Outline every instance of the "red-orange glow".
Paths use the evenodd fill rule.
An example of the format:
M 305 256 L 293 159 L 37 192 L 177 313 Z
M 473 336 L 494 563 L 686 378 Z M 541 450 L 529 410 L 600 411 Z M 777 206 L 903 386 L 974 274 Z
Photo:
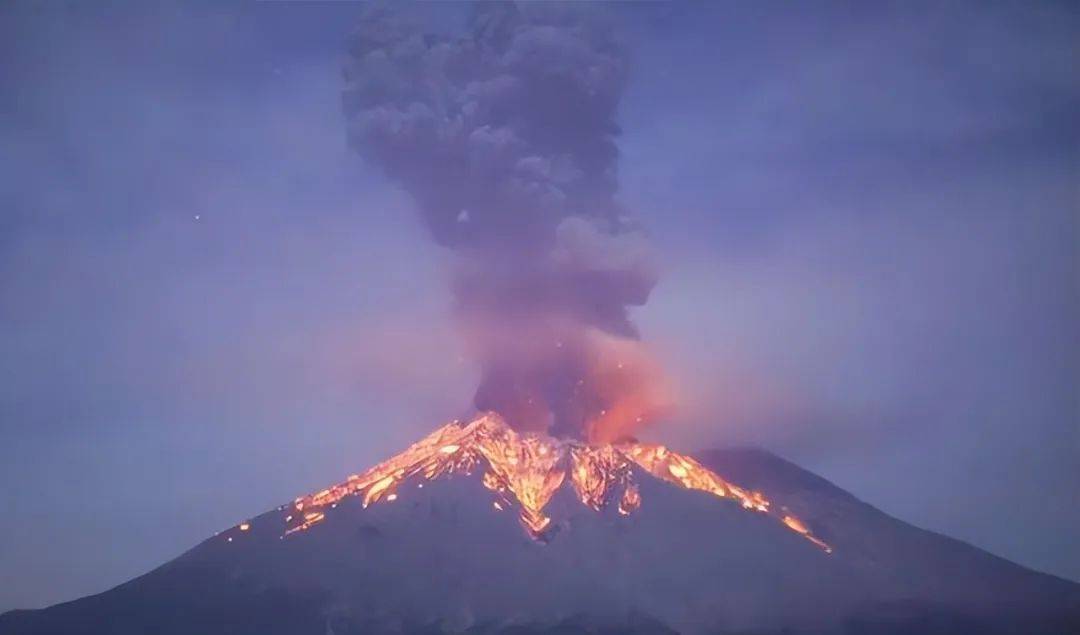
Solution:
M 737 503 L 746 510 L 770 516 L 828 552 L 829 546 L 814 536 L 803 522 L 790 515 L 774 514 L 764 494 L 735 486 L 693 459 L 658 445 L 631 442 L 597 445 L 558 440 L 541 434 L 515 432 L 499 416 L 489 412 L 464 425 L 454 422 L 439 429 L 400 454 L 340 484 L 294 501 L 294 512 L 286 516 L 286 534 L 304 530 L 326 519 L 324 510 L 350 495 L 359 496 L 363 506 L 398 499 L 398 485 L 414 477 L 429 481 L 446 475 L 483 470 L 481 483 L 496 496 L 492 506 L 499 511 L 514 506 L 526 533 L 540 539 L 551 525 L 551 519 L 543 511 L 556 492 L 568 483 L 582 504 L 598 512 L 616 500 L 618 513 L 627 517 L 644 505 L 634 473 L 637 468 L 681 488 L 702 491 Z
M 785 515 L 782 520 L 790 528 L 794 531 L 802 535 L 824 549 L 828 553 L 832 552 L 831 547 L 811 534 L 807 526 L 801 520 L 789 515 Z
M 533 319 L 513 322 L 513 329 L 485 314 L 461 316 L 471 357 L 483 361 L 484 376 L 474 401 L 479 408 L 496 411 L 511 421 L 517 431 L 543 433 L 556 430 L 559 437 L 567 436 L 595 443 L 607 443 L 632 436 L 638 430 L 669 410 L 672 399 L 669 385 L 657 361 L 641 341 L 582 325 L 574 316 L 549 314 Z
M 641 503 L 641 499 L 639 491 L 636 485 L 632 483 L 627 485 L 620 500 L 618 508 L 619 513 L 623 515 L 629 515 L 638 509 Z
M 591 339 L 594 362 L 584 382 L 593 396 L 604 407 L 586 424 L 590 443 L 610 443 L 630 436 L 670 408 L 672 400 L 667 382 L 659 366 L 641 342 L 597 333 Z

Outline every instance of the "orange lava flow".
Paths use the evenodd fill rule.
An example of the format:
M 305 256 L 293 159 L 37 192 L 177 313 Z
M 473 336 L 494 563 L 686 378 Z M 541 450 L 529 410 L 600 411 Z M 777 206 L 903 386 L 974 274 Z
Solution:
M 496 511 L 515 506 L 521 523 L 532 538 L 542 538 L 552 521 L 542 512 L 557 491 L 568 482 L 582 504 L 597 511 L 616 501 L 618 513 L 631 516 L 643 504 L 638 484 L 634 480 L 634 469 L 640 469 L 661 480 L 686 489 L 701 491 L 732 501 L 752 512 L 768 515 L 829 553 L 832 548 L 813 535 L 805 523 L 787 513 L 774 513 L 762 494 L 735 486 L 690 457 L 672 451 L 663 446 L 633 442 L 604 445 L 588 445 L 532 433 L 517 433 L 495 413 L 487 413 L 464 425 L 456 421 L 441 428 L 394 457 L 333 487 L 295 500 L 286 520 L 286 535 L 307 529 L 325 519 L 325 511 L 347 496 L 359 496 L 364 507 L 381 501 L 390 502 L 397 498 L 396 488 L 414 476 L 429 481 L 447 475 L 483 469 L 482 484 L 498 496 L 493 504 Z

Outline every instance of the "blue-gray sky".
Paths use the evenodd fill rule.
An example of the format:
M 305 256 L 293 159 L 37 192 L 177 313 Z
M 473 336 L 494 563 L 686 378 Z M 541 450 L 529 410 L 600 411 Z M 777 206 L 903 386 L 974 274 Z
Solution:
M 612 5 L 634 51 L 634 70 L 620 109 L 620 197 L 652 234 L 663 273 L 650 301 L 633 316 L 670 371 L 682 407 L 648 435 L 682 448 L 750 443 L 773 449 L 906 521 L 960 538 L 1026 565 L 1080 580 L 1080 414 L 1076 397 L 1080 367 L 1077 197 L 1080 14 L 1065 3 L 917 4 L 677 4 Z M 468 407 L 479 374 L 462 350 L 451 321 L 446 252 L 432 244 L 408 197 L 347 148 L 339 100 L 345 36 L 362 7 L 348 4 L 87 6 L 25 3 L 0 9 L 0 503 L 8 511 L 0 544 L 0 609 L 45 605 L 106 589 L 173 557 L 215 531 L 376 462 Z M 435 27 L 451 30 L 462 21 L 462 6 L 428 4 L 409 9 Z

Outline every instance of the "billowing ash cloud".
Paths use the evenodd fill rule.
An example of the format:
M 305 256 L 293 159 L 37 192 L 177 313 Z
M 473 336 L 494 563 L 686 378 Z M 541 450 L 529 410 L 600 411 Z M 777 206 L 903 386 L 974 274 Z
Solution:
M 500 411 L 518 429 L 549 429 L 553 434 L 601 439 L 622 435 L 652 415 L 657 403 L 656 372 L 639 345 L 626 309 L 645 302 L 655 281 L 646 238 L 614 198 L 617 186 L 616 110 L 627 76 L 627 56 L 611 28 L 593 15 L 540 3 L 521 5 L 494 2 L 474 7 L 465 36 L 455 39 L 422 33 L 383 7 L 368 11 L 350 42 L 343 101 L 351 145 L 411 194 L 435 240 L 462 257 L 455 290 L 463 332 L 482 369 L 482 380 L 474 399 L 477 409 Z

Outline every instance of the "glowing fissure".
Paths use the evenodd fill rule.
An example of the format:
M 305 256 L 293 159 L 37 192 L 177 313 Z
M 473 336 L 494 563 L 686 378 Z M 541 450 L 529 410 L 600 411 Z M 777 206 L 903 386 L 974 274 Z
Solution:
M 634 479 L 634 469 L 641 469 L 662 480 L 686 489 L 702 491 L 733 501 L 750 512 L 768 515 L 829 553 L 832 548 L 811 533 L 806 524 L 788 513 L 774 512 L 761 492 L 745 490 L 729 482 L 691 458 L 658 445 L 634 442 L 600 445 L 558 440 L 541 434 L 515 432 L 495 413 L 487 413 L 464 425 L 456 421 L 439 429 L 401 453 L 359 475 L 352 475 L 343 483 L 295 500 L 286 518 L 286 535 L 301 531 L 324 520 L 326 509 L 349 495 L 360 496 L 364 507 L 380 502 L 391 503 L 398 498 L 397 488 L 413 477 L 428 481 L 452 474 L 470 474 L 482 468 L 482 484 L 496 496 L 493 506 L 497 510 L 516 508 L 521 524 L 532 538 L 542 538 L 552 521 L 543 511 L 556 492 L 568 481 L 582 504 L 597 511 L 614 502 L 620 515 L 632 515 L 643 503 L 638 485 Z

